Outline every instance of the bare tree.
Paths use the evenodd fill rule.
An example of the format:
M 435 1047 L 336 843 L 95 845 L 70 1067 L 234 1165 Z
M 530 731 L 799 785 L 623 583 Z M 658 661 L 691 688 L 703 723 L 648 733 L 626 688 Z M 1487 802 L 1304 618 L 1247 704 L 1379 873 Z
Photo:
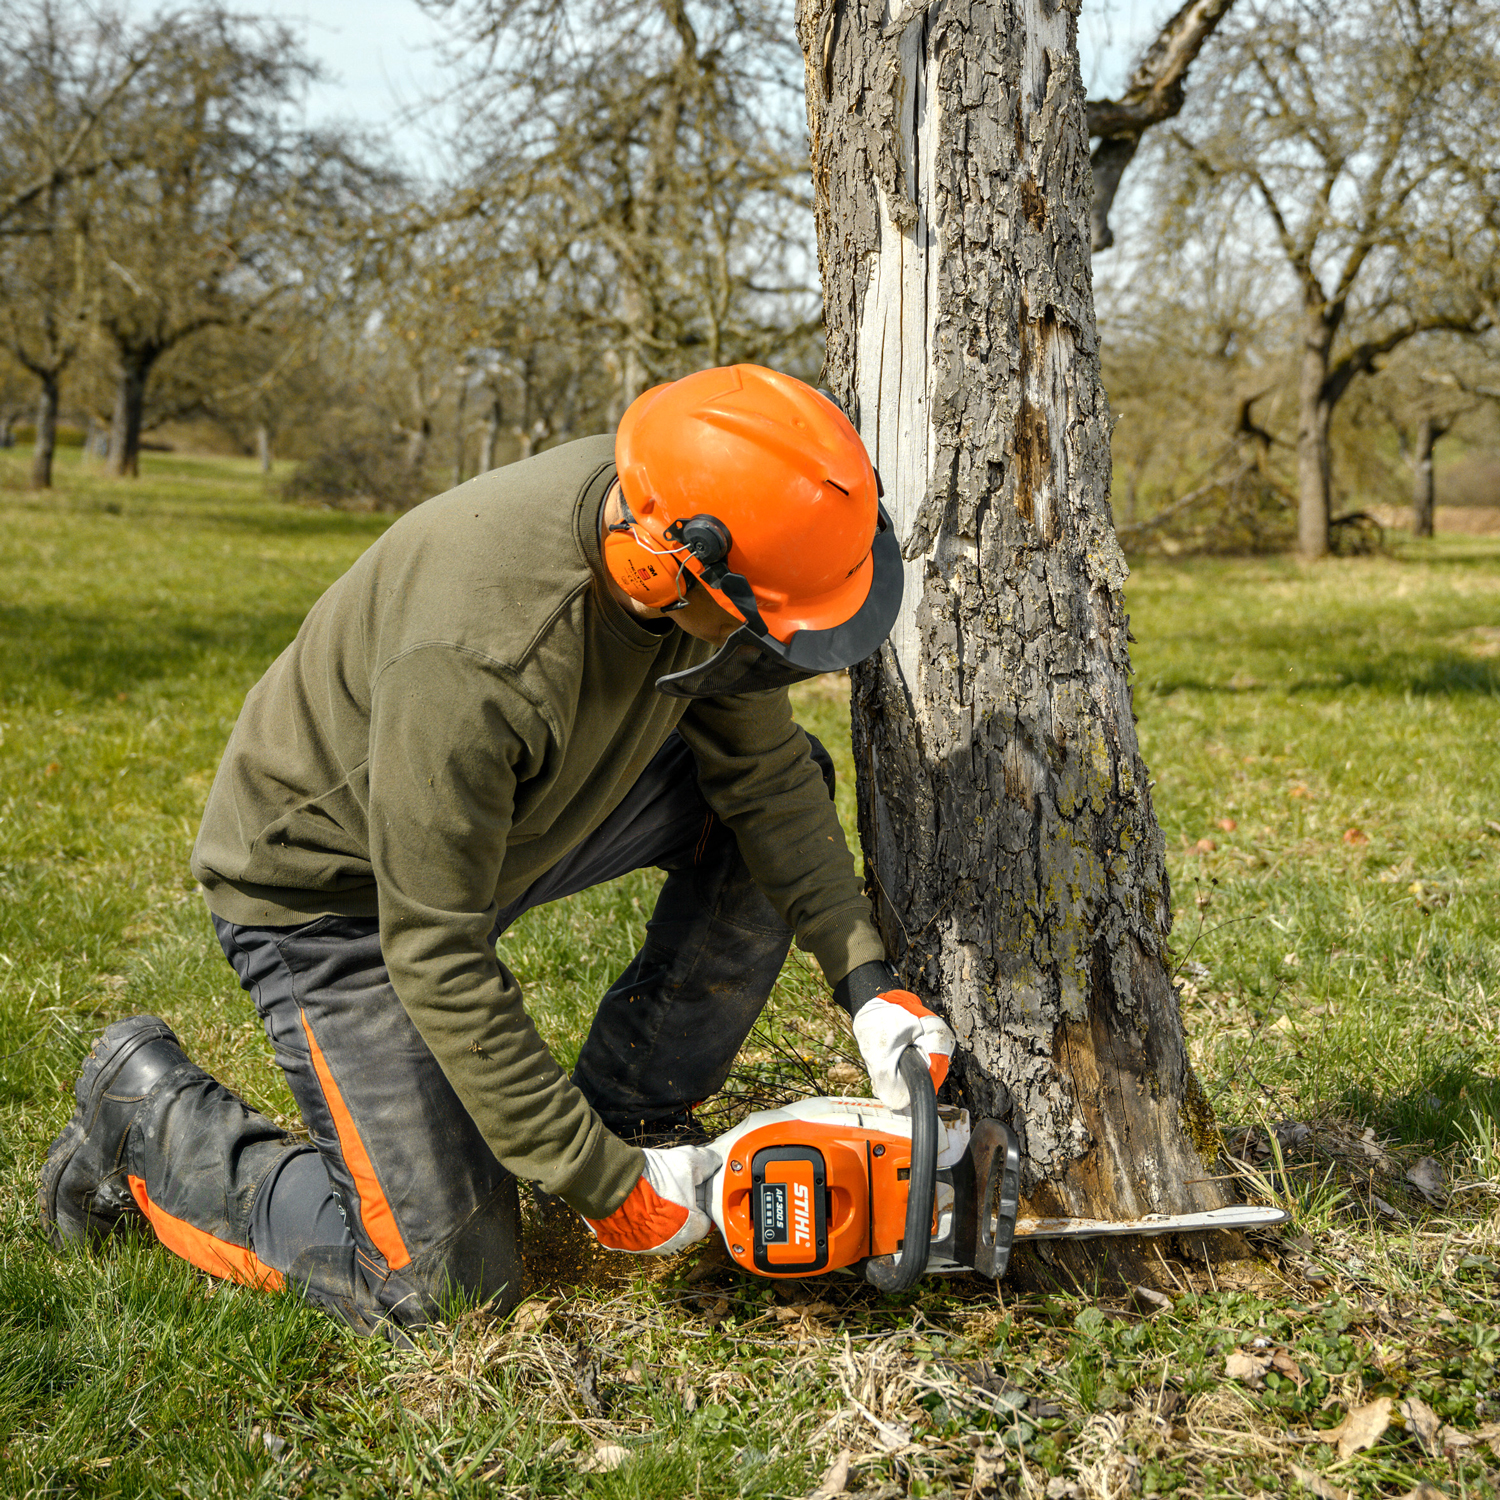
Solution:
M 115 113 L 112 133 L 132 163 L 79 186 L 81 228 L 93 295 L 93 317 L 113 351 L 117 371 L 109 466 L 115 474 L 135 474 L 148 384 L 161 357 L 208 328 L 248 327 L 288 300 L 310 298 L 323 278 L 336 277 L 334 249 L 378 174 L 365 166 L 342 137 L 305 132 L 288 123 L 297 83 L 316 72 L 287 28 L 208 9 L 160 25 L 156 44 Z
M 0 66 L 0 167 L 8 186 L 0 194 L 0 342 L 38 385 L 31 486 L 50 488 L 62 381 L 86 334 L 86 279 L 78 236 L 76 183 L 117 166 L 121 153 L 108 154 L 105 118 L 117 112 L 123 95 L 153 51 L 154 38 L 143 38 L 134 52 L 124 51 L 115 26 L 90 21 L 75 9 L 47 0 L 18 7 Z
M 1500 78 L 1492 8 L 1478 0 L 1262 0 L 1238 8 L 1204 55 L 1211 63 L 1191 101 L 1169 197 L 1217 219 L 1236 214 L 1248 238 L 1267 226 L 1298 289 L 1298 542 L 1304 557 L 1328 552 L 1331 515 L 1330 423 L 1335 408 L 1356 378 L 1410 338 L 1437 329 L 1471 334 L 1492 326 L 1500 220 L 1495 213 L 1493 121 L 1500 115 Z M 1489 141 L 1487 156 L 1471 160 L 1475 141 Z
M 966 0 L 890 14 L 883 0 L 803 0 L 798 26 L 805 56 L 831 389 L 850 407 L 881 472 L 908 564 L 906 599 L 889 643 L 854 673 L 854 740 L 863 845 L 879 923 L 903 980 L 949 1018 L 961 1043 L 953 1074 L 963 1103 L 1013 1122 L 1025 1145 L 1024 1191 L 1035 1211 L 1110 1218 L 1220 1206 L 1225 1195 L 1203 1163 L 1217 1148 L 1211 1112 L 1186 1057 L 1167 947 L 1172 915 L 1162 845 L 1130 709 L 1124 561 L 1109 518 L 1109 420 L 1100 375 L 1089 267 L 1090 171 L 1073 8 L 1059 4 L 993 5 Z M 1130 1248 L 1115 1247 L 1131 1275 L 1150 1274 Z
M 591 275 L 599 295 L 591 310 L 597 345 L 610 352 L 619 382 L 610 420 L 646 385 L 710 363 L 773 357 L 786 366 L 789 349 L 806 355 L 817 331 L 817 300 L 806 250 L 807 205 L 803 158 L 791 122 L 797 68 L 789 17 L 781 5 L 715 0 L 689 7 L 678 0 L 596 0 L 575 4 L 544 0 L 504 7 L 493 0 L 431 0 L 429 8 L 453 17 L 466 73 L 469 197 L 477 212 L 490 203 L 521 207 L 522 224 L 567 223 L 574 274 Z
M 0 235 L 19 237 L 47 233 L 51 207 L 59 193 L 102 172 L 123 169 L 137 160 L 141 142 L 125 143 L 114 130 L 115 119 L 137 75 L 150 62 L 162 31 L 152 27 L 127 43 L 122 37 L 123 21 L 109 14 L 92 16 L 63 0 L 16 0 L 7 10 L 6 47 L 0 55 L 0 128 L 5 146 L 0 151 Z

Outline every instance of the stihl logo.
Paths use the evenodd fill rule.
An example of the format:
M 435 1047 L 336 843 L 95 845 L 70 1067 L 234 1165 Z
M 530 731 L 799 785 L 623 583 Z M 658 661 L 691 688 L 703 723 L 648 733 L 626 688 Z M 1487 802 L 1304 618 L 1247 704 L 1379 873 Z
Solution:
M 802 1183 L 792 1183 L 792 1220 L 793 1240 L 796 1244 L 811 1247 L 813 1242 L 811 1198 L 808 1187 Z

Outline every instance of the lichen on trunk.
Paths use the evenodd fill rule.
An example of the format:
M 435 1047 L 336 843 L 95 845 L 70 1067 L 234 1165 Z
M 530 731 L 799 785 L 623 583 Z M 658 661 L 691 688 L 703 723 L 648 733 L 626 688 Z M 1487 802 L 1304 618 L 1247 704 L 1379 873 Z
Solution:
M 1131 715 L 1123 559 L 1108 510 L 1109 415 L 1100 380 L 1089 262 L 1090 171 L 1073 7 L 1055 0 L 937 0 L 891 12 L 883 0 L 803 0 L 798 25 L 805 56 L 831 389 L 853 414 L 881 473 L 908 563 L 903 613 L 885 648 L 854 673 L 854 735 L 863 843 L 879 920 L 902 978 L 950 1018 L 962 1046 L 953 1077 L 963 1103 L 1010 1120 L 1023 1138 L 1027 1200 L 1040 1213 L 1114 1217 L 1215 1207 L 1226 1201 L 1199 1154 L 1216 1146 L 1212 1115 L 1188 1064 L 1168 964 L 1170 901 L 1161 840 Z

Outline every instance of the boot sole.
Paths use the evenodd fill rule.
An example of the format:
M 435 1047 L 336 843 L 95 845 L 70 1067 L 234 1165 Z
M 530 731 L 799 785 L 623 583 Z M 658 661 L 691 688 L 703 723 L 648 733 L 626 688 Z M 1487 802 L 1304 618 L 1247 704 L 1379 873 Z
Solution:
M 113 1023 L 98 1037 L 86 1058 L 74 1091 L 77 1104 L 73 1115 L 49 1147 L 37 1194 L 38 1210 L 52 1246 L 60 1251 L 66 1244 L 106 1238 L 133 1202 L 108 1210 L 108 1217 L 87 1212 L 80 1218 L 59 1208 L 63 1177 L 97 1119 L 108 1086 L 139 1047 L 154 1040 L 167 1040 L 180 1047 L 179 1039 L 165 1022 L 154 1016 L 134 1016 Z M 96 1194 L 108 1179 L 104 1179 L 92 1189 Z

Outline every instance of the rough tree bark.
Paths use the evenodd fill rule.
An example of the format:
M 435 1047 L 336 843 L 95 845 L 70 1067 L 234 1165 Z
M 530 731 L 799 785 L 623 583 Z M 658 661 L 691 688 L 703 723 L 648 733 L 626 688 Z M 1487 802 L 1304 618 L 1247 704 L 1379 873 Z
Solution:
M 1056 0 L 916 0 L 893 17 L 884 0 L 804 0 L 800 11 L 828 340 L 826 380 L 854 416 L 880 471 L 909 566 L 904 607 L 888 645 L 854 673 L 854 735 L 862 834 L 879 922 L 902 979 L 950 1019 L 961 1043 L 953 1074 L 958 1097 L 977 1114 L 1008 1118 L 1023 1139 L 1027 1206 L 1034 1212 L 1113 1218 L 1218 1207 L 1227 1200 L 1203 1162 L 1218 1146 L 1211 1112 L 1186 1057 L 1166 946 L 1171 919 L 1163 846 L 1134 729 L 1122 588 L 1128 571 L 1109 516 L 1109 417 L 1100 377 L 1089 263 L 1090 172 L 1074 10 Z M 1146 1265 L 1133 1246 L 1095 1241 L 1129 1275 Z

